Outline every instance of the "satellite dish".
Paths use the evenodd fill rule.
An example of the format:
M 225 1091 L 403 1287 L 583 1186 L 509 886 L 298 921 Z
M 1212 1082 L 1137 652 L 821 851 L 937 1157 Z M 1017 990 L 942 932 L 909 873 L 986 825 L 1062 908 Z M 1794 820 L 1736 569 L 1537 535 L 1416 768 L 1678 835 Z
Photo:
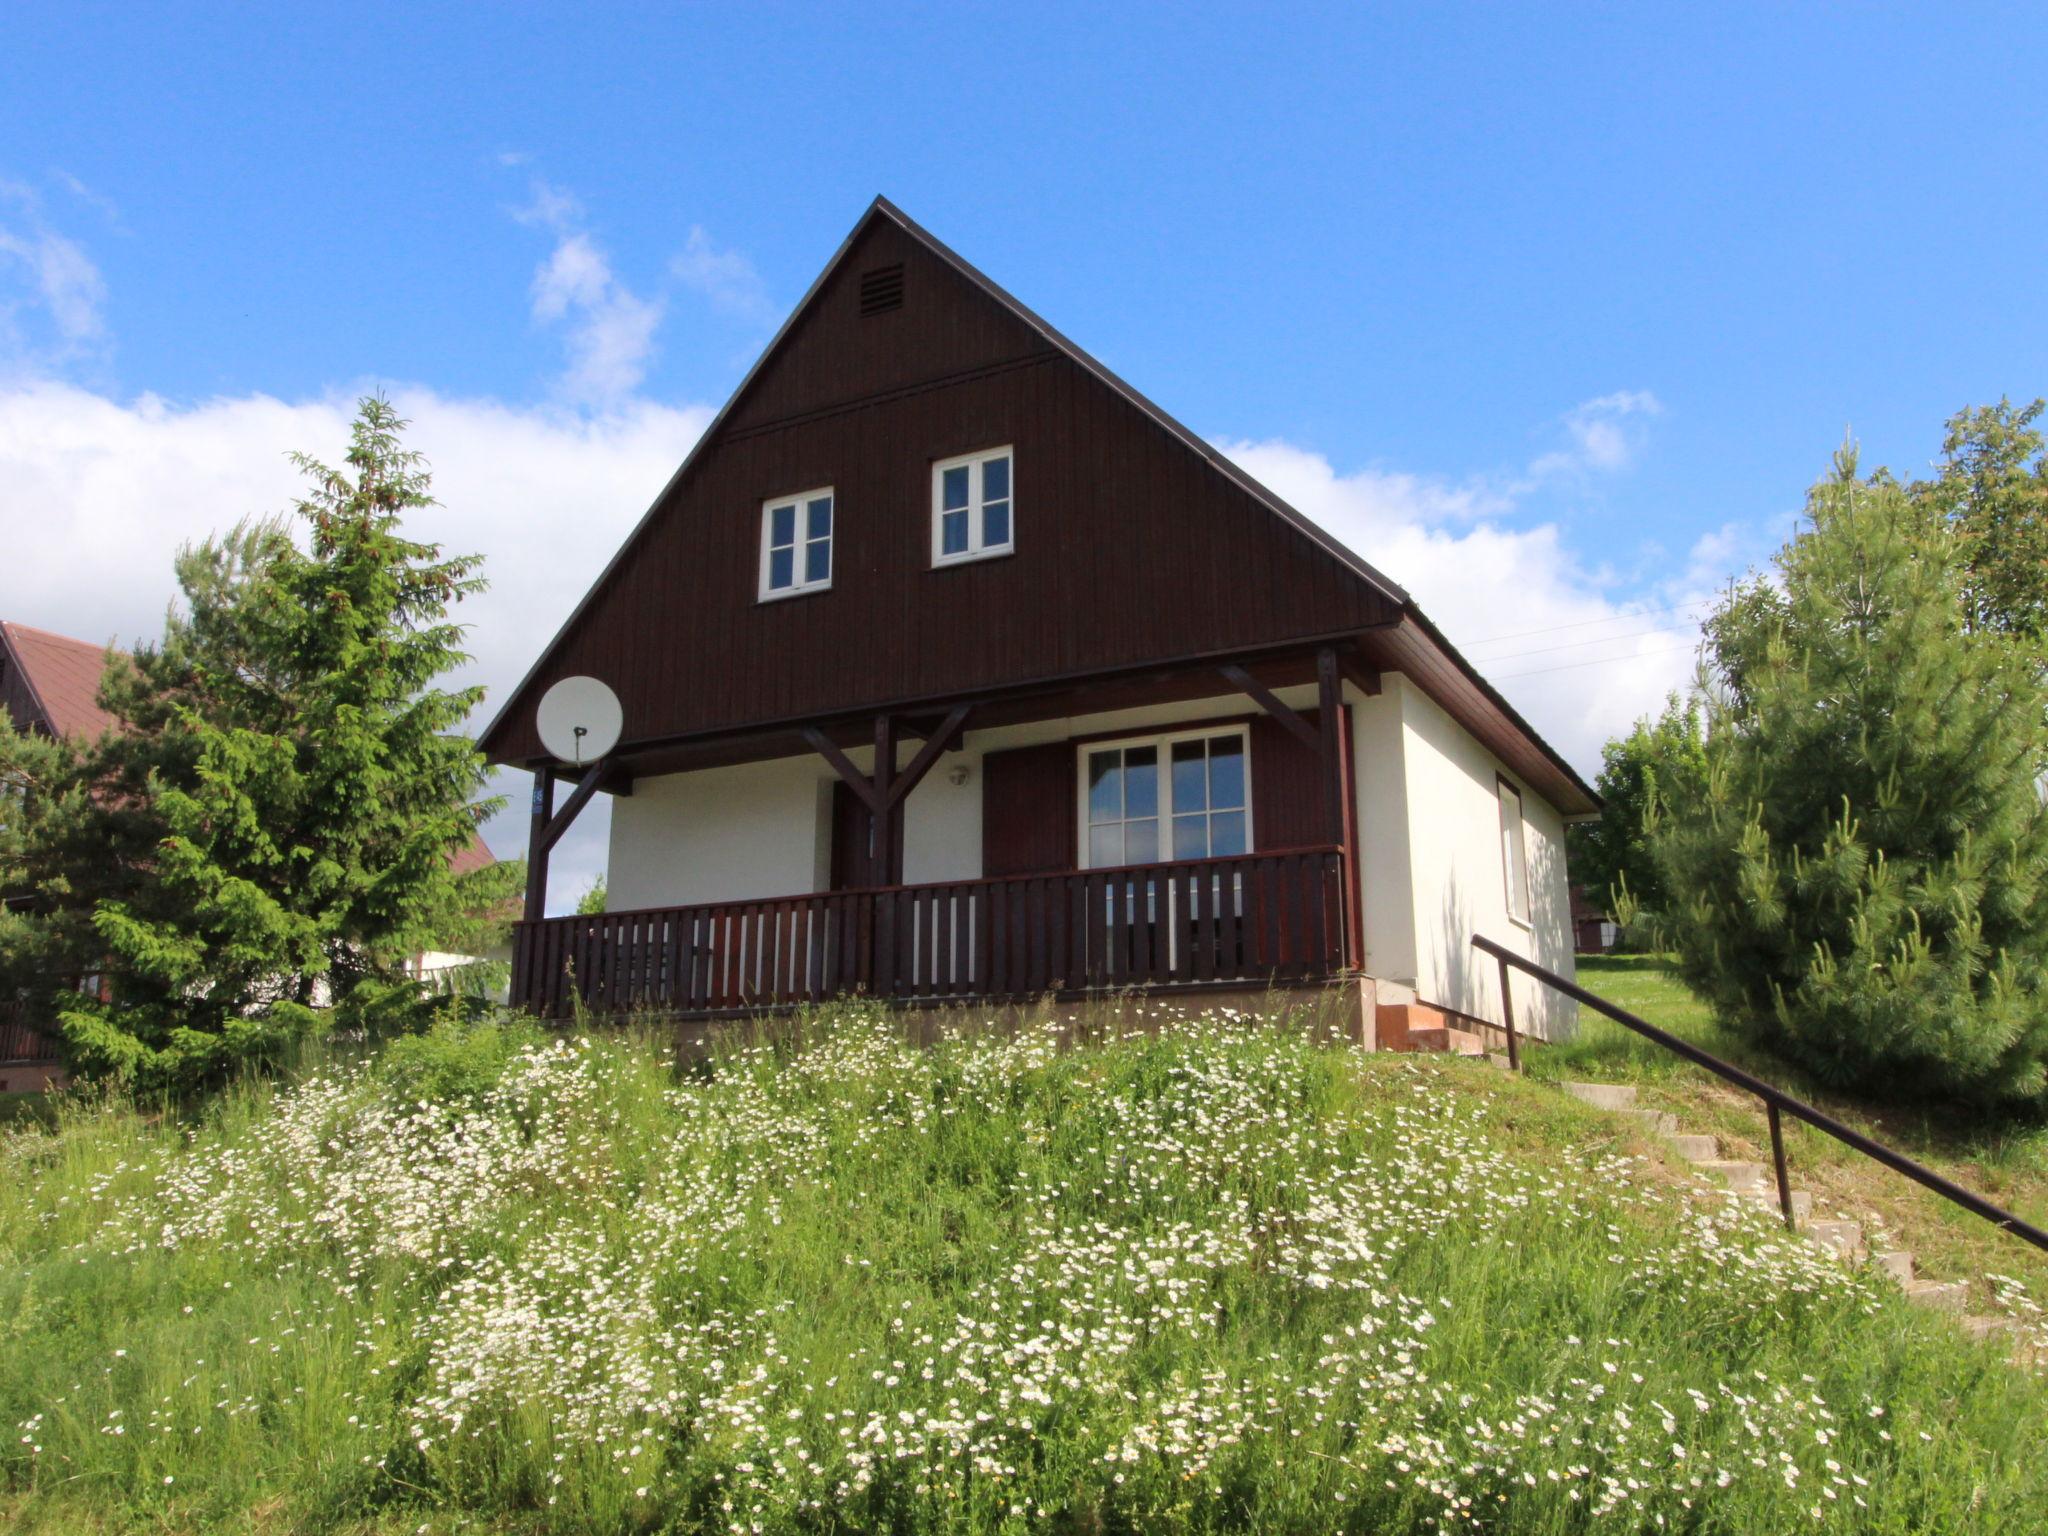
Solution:
M 615 693 L 600 680 L 586 676 L 571 676 L 555 682 L 543 695 L 536 711 L 536 726 L 542 745 L 557 759 L 577 767 L 588 765 L 610 753 L 620 739 L 623 721 L 622 707 Z

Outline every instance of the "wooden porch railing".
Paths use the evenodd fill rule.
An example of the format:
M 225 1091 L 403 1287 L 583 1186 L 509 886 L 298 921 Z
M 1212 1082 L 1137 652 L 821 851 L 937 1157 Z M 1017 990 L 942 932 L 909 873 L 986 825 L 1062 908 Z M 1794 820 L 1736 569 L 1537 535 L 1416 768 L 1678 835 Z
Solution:
M 1324 846 L 1209 859 L 1064 873 L 811 894 L 779 899 L 552 918 L 515 925 L 512 1004 L 551 1019 L 574 1013 L 577 998 L 590 1012 L 712 1013 L 787 1006 L 853 992 L 895 1000 L 969 1000 L 1153 986 L 1325 978 L 1345 968 L 1346 896 L 1342 850 Z
M 12 1065 L 37 1064 L 58 1060 L 58 1055 L 53 1043 L 28 1023 L 26 1005 L 15 1001 L 0 1002 L 0 1063 Z

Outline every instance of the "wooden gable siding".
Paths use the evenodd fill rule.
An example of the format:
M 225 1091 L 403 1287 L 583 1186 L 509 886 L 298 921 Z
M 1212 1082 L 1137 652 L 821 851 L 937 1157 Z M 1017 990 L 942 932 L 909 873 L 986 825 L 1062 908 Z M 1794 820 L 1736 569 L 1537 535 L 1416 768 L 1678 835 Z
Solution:
M 1361 629 L 1399 616 L 1396 604 L 1067 354 L 1051 348 L 996 300 L 885 219 L 869 223 L 556 647 L 484 741 L 494 761 L 538 761 L 531 708 L 551 681 L 581 672 L 607 681 L 621 696 L 631 744 L 1194 655 Z M 1008 443 L 1015 446 L 1015 555 L 933 570 L 930 557 L 930 464 L 938 458 Z M 762 499 L 828 485 L 836 491 L 833 589 L 767 603 L 756 601 Z M 907 266 L 903 308 L 875 318 L 858 316 L 858 275 L 899 258 Z

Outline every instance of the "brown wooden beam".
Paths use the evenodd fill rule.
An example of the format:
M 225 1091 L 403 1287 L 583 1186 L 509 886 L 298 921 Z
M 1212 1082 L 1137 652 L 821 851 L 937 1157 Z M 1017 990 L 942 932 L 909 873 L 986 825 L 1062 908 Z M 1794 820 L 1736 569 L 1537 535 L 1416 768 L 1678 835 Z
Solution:
M 1227 663 L 1217 669 L 1226 679 L 1260 705 L 1263 710 L 1312 748 L 1320 750 L 1322 746 L 1322 734 L 1296 711 L 1286 704 L 1242 667 L 1234 663 Z
M 582 810 L 595 795 L 611 767 L 609 759 L 601 759 L 589 768 L 568 799 L 546 824 L 541 837 L 542 853 L 546 854 L 566 833 Z
M 873 867 L 878 875 L 878 883 L 887 886 L 900 884 L 902 879 L 902 847 L 896 835 L 895 795 L 893 789 L 896 776 L 895 762 L 897 739 L 894 717 L 884 712 L 876 716 L 874 724 L 874 798 L 872 804 L 873 845 Z
M 1326 824 L 1330 841 L 1343 844 L 1345 831 L 1342 734 L 1344 723 L 1338 656 L 1333 649 L 1324 648 L 1317 655 L 1319 731 L 1318 745 L 1322 761 Z
M 553 813 L 554 773 L 551 767 L 535 769 L 530 812 L 529 846 L 523 916 L 527 922 L 539 921 L 545 915 L 549 843 L 544 838 Z
M 860 799 L 872 815 L 877 808 L 877 795 L 874 783 L 856 767 L 840 748 L 821 730 L 815 727 L 805 727 L 802 734 L 806 742 L 828 762 L 839 776 Z
M 1375 697 L 1382 692 L 1382 678 L 1378 669 L 1365 663 L 1352 654 L 1340 655 L 1340 665 L 1343 677 L 1353 683 L 1364 696 Z
M 943 753 L 956 744 L 971 710 L 971 705 L 962 704 L 954 707 L 939 727 L 932 732 L 909 765 L 890 782 L 889 797 L 892 805 L 905 799 L 925 776 Z

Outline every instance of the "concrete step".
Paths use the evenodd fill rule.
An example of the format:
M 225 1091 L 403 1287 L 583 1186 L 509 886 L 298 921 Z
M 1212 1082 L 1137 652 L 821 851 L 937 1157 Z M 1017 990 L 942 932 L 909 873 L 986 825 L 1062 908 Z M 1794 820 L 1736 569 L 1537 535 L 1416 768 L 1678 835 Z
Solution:
M 1730 1189 L 1739 1194 L 1751 1195 L 1768 1188 L 1765 1171 L 1761 1164 L 1747 1161 L 1713 1159 L 1694 1164 L 1698 1170 L 1719 1176 Z
M 1634 1086 L 1568 1082 L 1562 1085 L 1568 1094 L 1595 1108 L 1608 1111 L 1631 1109 L 1635 1107 L 1637 1092 Z
M 1485 1053 L 1490 1064 L 1499 1070 L 1506 1071 L 1512 1070 L 1509 1058 L 1505 1051 L 1494 1051 L 1490 1050 Z
M 1690 1162 L 1699 1163 L 1717 1160 L 1719 1156 L 1718 1140 L 1712 1135 L 1681 1133 L 1671 1135 L 1668 1140 L 1680 1156 Z
M 1617 1111 L 1621 1117 L 1635 1122 L 1650 1133 L 1667 1137 L 1676 1134 L 1678 1122 L 1675 1114 L 1646 1108 L 1632 1108 Z
M 1861 1224 L 1852 1220 L 1825 1218 L 1802 1222 L 1802 1232 L 1810 1239 L 1828 1248 L 1843 1259 L 1855 1259 L 1863 1253 L 1864 1244 Z
M 1973 1315 L 1962 1318 L 1962 1327 L 1970 1336 L 1979 1340 L 1997 1336 L 2008 1336 L 2017 1333 L 2015 1320 L 2009 1317 L 1992 1315 Z
M 1876 1252 L 1870 1255 L 1869 1262 L 1902 1286 L 1912 1283 L 1915 1277 L 1914 1263 L 1911 1253 L 1902 1250 Z
M 1812 1210 L 1812 1197 L 1809 1191 L 1795 1189 L 1790 1192 L 1794 1226 L 1803 1230 L 1808 1224 Z M 1774 1181 L 1766 1178 L 1759 1188 L 1744 1192 L 1745 1196 L 1768 1208 L 1774 1213 L 1781 1211 Z
M 1448 1049 L 1450 1032 L 1447 1018 L 1438 1010 L 1416 1002 L 1382 1003 L 1376 1007 L 1375 1019 L 1379 1049 L 1399 1052 Z
M 1905 1284 L 1903 1288 L 1908 1298 L 1922 1305 L 1957 1312 L 1963 1311 L 1968 1304 L 1968 1287 L 1964 1282 L 1917 1279 Z

